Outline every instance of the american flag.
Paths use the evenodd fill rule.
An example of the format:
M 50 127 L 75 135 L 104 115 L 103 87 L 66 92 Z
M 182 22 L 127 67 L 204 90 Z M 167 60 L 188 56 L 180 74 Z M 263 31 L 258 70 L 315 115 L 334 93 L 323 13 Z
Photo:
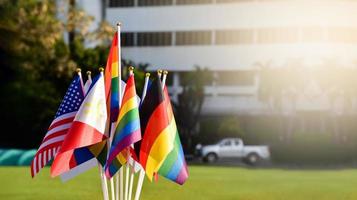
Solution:
M 54 158 L 59 150 L 66 135 L 71 126 L 77 112 L 84 98 L 84 94 L 82 80 L 80 75 L 77 75 L 74 79 L 69 87 L 61 104 L 55 116 L 55 118 L 52 122 L 32 162 L 31 167 L 31 174 L 33 178 L 52 158 Z

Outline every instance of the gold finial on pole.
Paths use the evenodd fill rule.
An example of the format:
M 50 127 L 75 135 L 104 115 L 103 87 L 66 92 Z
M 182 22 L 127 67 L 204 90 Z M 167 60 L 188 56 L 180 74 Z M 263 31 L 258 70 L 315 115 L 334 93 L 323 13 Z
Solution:
M 104 68 L 102 67 L 100 67 L 99 70 L 99 72 L 104 72 Z
M 150 77 L 150 73 L 146 73 L 145 75 L 146 77 Z
M 87 71 L 86 73 L 88 77 L 89 76 L 91 75 L 91 71 Z
M 118 21 L 117 26 L 121 26 L 122 25 L 120 21 L 119 23 Z
M 81 68 L 76 68 L 76 72 L 79 73 L 81 72 Z
M 167 69 L 166 71 L 165 69 L 163 72 L 164 75 L 167 75 L 168 73 Z
M 135 67 L 131 66 L 129 68 L 129 75 L 133 75 L 134 73 L 134 68 Z
M 160 68 L 158 71 L 157 69 L 157 73 L 160 75 L 162 74 L 162 70 Z

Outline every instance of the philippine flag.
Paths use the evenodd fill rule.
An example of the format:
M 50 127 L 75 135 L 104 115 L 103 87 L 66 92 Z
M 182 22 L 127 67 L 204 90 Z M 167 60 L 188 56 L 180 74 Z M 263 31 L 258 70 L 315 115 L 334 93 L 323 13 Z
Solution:
M 102 71 L 98 76 L 85 98 L 81 106 L 78 111 L 71 127 L 69 130 L 57 155 L 55 158 L 51 167 L 51 176 L 54 177 L 59 175 L 69 170 L 77 165 L 76 161 L 73 157 L 74 150 L 83 147 L 85 147 L 102 142 L 104 140 L 108 138 L 104 135 L 106 126 L 107 118 L 107 114 L 105 93 L 104 80 Z

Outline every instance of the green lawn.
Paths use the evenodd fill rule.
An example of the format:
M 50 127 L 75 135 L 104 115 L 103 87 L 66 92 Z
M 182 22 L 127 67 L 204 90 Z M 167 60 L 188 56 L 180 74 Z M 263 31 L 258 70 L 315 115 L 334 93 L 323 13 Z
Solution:
M 208 167 L 190 166 L 190 178 L 184 186 L 177 185 L 160 178 L 158 183 L 153 183 L 145 182 L 142 199 L 147 200 L 167 199 L 172 200 L 200 199 L 204 200 L 213 199 L 258 200 L 357 200 L 357 170 L 291 170 L 269 169 L 251 169 L 220 167 Z M 43 170 L 33 181 L 30 176 L 29 168 L 19 167 L 2 167 L 0 170 L 0 199 L 33 199 L 37 200 L 44 199 L 48 200 L 63 199 L 101 199 L 100 182 L 97 169 L 94 169 L 66 183 L 62 183 L 59 179 L 51 179 L 49 176 L 49 169 Z

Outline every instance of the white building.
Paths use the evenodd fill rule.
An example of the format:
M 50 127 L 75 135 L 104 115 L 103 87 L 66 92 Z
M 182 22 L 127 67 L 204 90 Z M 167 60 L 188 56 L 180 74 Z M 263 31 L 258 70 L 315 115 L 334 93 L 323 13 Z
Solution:
M 103 16 L 94 12 L 104 12 L 105 19 L 115 26 L 118 21 L 122 22 L 122 27 L 124 42 L 122 52 L 123 58 L 132 60 L 138 63 L 148 63 L 152 66 L 152 70 L 163 68 L 170 70 L 173 77 L 171 92 L 174 98 L 180 91 L 180 77 L 181 72 L 192 70 L 194 66 L 207 67 L 215 72 L 218 80 L 215 84 L 207 87 L 207 94 L 203 111 L 207 114 L 248 113 L 252 114 L 265 112 L 268 107 L 257 99 L 259 82 L 258 70 L 260 65 L 270 63 L 274 66 L 282 66 L 292 60 L 302 60 L 305 65 L 312 66 L 320 65 L 328 59 L 336 60 L 338 64 L 348 67 L 357 64 L 357 1 L 351 0 L 248 0 L 109 0 L 105 2 L 105 9 L 98 7 L 96 11 L 92 6 L 99 5 L 82 0 L 81 5 L 86 2 L 91 14 Z

